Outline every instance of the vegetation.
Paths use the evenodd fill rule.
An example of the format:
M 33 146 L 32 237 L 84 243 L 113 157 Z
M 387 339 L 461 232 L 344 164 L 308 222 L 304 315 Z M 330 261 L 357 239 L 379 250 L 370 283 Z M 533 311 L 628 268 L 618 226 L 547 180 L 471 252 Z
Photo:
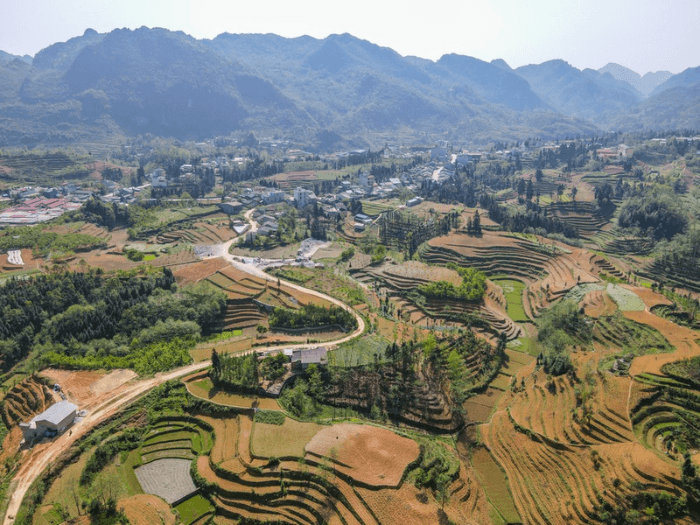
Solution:
M 259 410 L 255 412 L 254 420 L 255 422 L 273 425 L 283 425 L 286 419 L 285 415 L 281 412 L 277 411 L 263 410 Z
M 644 232 L 648 232 L 656 239 L 670 239 L 677 234 L 683 232 L 688 223 L 687 218 L 670 197 L 647 195 L 626 199 L 621 206 L 618 218 L 618 225 L 623 228 L 635 228 Z
M 357 321 L 354 315 L 343 308 L 336 306 L 323 307 L 310 304 L 303 306 L 297 310 L 282 308 L 275 308 L 269 317 L 269 323 L 272 328 L 291 329 L 301 329 L 318 328 L 334 326 L 338 326 L 343 330 L 347 332 L 351 331 L 357 328 Z
M 104 239 L 85 234 L 75 233 L 61 234 L 45 231 L 45 225 L 36 226 L 21 226 L 8 229 L 0 237 L 0 252 L 16 249 L 29 248 L 33 250 L 35 257 L 43 257 L 53 253 L 65 254 L 80 251 L 88 251 L 93 249 L 107 247 Z
M 448 266 L 457 271 L 462 278 L 461 286 L 457 287 L 447 281 L 438 281 L 425 284 L 418 287 L 418 291 L 425 296 L 440 299 L 454 299 L 475 302 L 481 301 L 484 295 L 486 288 L 486 275 L 482 272 L 474 268 L 461 268 L 454 265 Z
M 100 368 L 127 367 L 137 369 L 142 373 L 149 373 L 188 363 L 190 359 L 187 353 L 202 332 L 208 333 L 215 327 L 225 308 L 225 295 L 200 285 L 177 290 L 171 270 L 163 269 L 144 275 L 134 273 L 120 277 L 109 277 L 97 272 L 43 275 L 25 280 L 9 280 L 0 290 L 0 311 L 4 312 L 0 322 L 0 359 L 6 369 L 30 355 L 38 363 L 53 364 L 83 368 Z

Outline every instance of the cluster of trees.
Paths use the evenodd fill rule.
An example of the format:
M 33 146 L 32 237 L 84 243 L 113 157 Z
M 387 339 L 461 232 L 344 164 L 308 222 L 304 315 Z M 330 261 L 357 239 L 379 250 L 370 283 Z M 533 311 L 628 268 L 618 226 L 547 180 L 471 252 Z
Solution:
M 420 285 L 417 290 L 422 294 L 428 297 L 440 299 L 453 299 L 471 302 L 478 302 L 482 300 L 486 289 L 486 275 L 482 272 L 474 268 L 462 268 L 452 264 L 448 267 L 458 272 L 462 279 L 461 285 L 457 286 L 447 281 L 437 281 Z
M 0 358 L 6 368 L 23 359 L 33 349 L 37 358 L 45 362 L 91 368 L 124 366 L 145 371 L 155 368 L 162 369 L 188 362 L 187 348 L 203 333 L 210 333 L 216 326 L 226 308 L 225 295 L 200 284 L 177 291 L 172 273 L 168 268 L 145 276 L 106 277 L 99 271 L 45 275 L 26 280 L 9 280 L 0 290 Z
M 284 308 L 275 308 L 269 317 L 269 325 L 274 328 L 298 329 L 309 328 L 317 328 L 336 325 L 341 327 L 344 331 L 348 332 L 357 328 L 357 320 L 353 314 L 338 306 L 333 306 L 326 307 L 309 304 L 302 307 L 296 310 Z
M 212 353 L 212 368 L 210 375 L 212 382 L 216 385 L 227 389 L 251 393 L 257 392 L 259 375 L 257 353 L 253 352 L 245 356 L 227 355 L 217 355 L 215 348 Z
M 459 214 L 456 210 L 448 213 L 442 217 L 423 219 L 409 212 L 397 210 L 382 215 L 379 221 L 379 238 L 382 244 L 388 246 L 394 246 L 400 251 L 407 253 L 409 258 L 413 256 L 421 244 L 436 236 L 445 235 L 458 226 Z
M 546 372 L 552 375 L 561 375 L 568 372 L 572 367 L 568 351 L 575 345 L 588 346 L 593 340 L 593 328 L 577 305 L 572 301 L 561 301 L 544 312 L 538 321 L 538 340 L 545 347 L 545 351 L 538 356 L 538 364 L 544 366 Z
M 683 232 L 687 226 L 688 220 L 682 210 L 668 196 L 656 195 L 646 195 L 627 199 L 623 203 L 619 211 L 618 223 L 621 228 L 633 228 L 649 233 L 656 239 L 670 239 L 677 234 Z
M 504 207 L 500 205 L 494 198 L 487 194 L 483 194 L 480 199 L 480 203 L 481 207 L 487 210 L 490 219 L 498 223 L 506 230 L 517 232 L 522 232 L 540 229 L 548 233 L 557 233 L 562 234 L 568 238 L 579 238 L 578 231 L 573 227 L 558 220 L 556 217 L 548 216 L 547 210 L 535 204 L 528 201 L 528 209 L 524 212 L 511 213 Z

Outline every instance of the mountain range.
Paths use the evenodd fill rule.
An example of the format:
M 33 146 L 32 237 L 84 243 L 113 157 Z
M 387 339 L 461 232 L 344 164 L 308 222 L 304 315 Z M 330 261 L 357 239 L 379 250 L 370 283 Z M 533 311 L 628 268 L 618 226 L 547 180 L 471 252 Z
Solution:
M 134 30 L 120 29 L 101 34 L 89 29 L 81 36 L 49 46 L 32 57 L 19 57 L 0 51 L 0 146 L 110 142 L 119 137 L 148 133 L 185 139 L 202 139 L 241 131 L 292 138 L 318 150 L 352 146 L 371 146 L 394 140 L 420 140 L 429 134 L 434 138 L 476 142 L 516 139 L 531 136 L 550 138 L 617 130 L 700 128 L 700 66 L 673 76 L 664 70 L 642 76 L 620 65 L 609 64 L 599 70 L 579 70 L 561 59 L 512 69 L 503 59 L 490 62 L 451 53 L 435 61 L 407 56 L 344 33 L 319 39 L 306 36 L 292 39 L 270 34 L 222 34 L 211 40 L 197 40 L 181 32 L 146 27 Z

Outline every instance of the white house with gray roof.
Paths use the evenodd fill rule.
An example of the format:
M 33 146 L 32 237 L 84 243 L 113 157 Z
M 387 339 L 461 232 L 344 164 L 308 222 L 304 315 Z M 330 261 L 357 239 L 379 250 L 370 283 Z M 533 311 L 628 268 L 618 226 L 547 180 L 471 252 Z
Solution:
M 77 413 L 77 406 L 65 400 L 53 405 L 27 423 L 20 423 L 20 428 L 23 433 L 24 441 L 29 442 L 37 437 L 40 438 L 48 431 L 51 433 L 61 433 L 68 427 L 72 425 Z

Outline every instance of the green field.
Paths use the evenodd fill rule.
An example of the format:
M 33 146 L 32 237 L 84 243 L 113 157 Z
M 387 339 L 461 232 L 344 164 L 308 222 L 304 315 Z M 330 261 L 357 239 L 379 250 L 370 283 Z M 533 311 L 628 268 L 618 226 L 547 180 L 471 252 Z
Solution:
M 487 450 L 483 448 L 478 448 L 473 454 L 471 459 L 473 466 L 490 502 L 506 523 L 520 523 L 520 518 L 508 486 L 508 481 L 505 474 Z
M 348 367 L 361 366 L 374 363 L 376 354 L 380 362 L 383 362 L 386 348 L 389 343 L 386 339 L 378 335 L 369 335 L 341 345 L 335 350 L 328 353 L 328 361 L 330 366 Z
M 214 509 L 208 500 L 199 494 L 198 494 L 191 497 L 179 504 L 175 508 L 179 515 L 182 522 L 186 525 L 188 525 L 194 522 L 201 517 L 214 511 Z
M 525 313 L 522 300 L 523 296 L 523 292 L 526 286 L 522 281 L 511 279 L 493 279 L 492 281 L 503 289 L 507 304 L 507 314 L 514 322 L 527 322 L 530 320 Z

